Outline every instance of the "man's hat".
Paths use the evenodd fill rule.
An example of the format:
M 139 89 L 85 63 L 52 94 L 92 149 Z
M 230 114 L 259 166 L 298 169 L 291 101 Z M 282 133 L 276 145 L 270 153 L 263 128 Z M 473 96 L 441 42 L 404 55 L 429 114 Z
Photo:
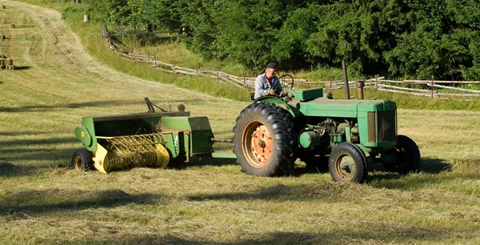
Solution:
M 276 63 L 271 63 L 267 64 L 267 67 L 265 68 L 277 69 L 277 67 Z

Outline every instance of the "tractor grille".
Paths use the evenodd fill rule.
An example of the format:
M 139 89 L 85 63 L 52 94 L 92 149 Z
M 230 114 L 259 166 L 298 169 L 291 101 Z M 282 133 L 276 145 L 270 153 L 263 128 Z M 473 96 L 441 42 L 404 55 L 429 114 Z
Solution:
M 378 140 L 379 142 L 388 141 L 395 141 L 396 139 L 396 120 L 395 122 L 396 115 L 396 110 L 391 110 L 393 111 L 386 111 L 378 112 L 377 122 L 378 124 Z
M 376 113 L 374 112 L 368 112 L 368 127 L 369 131 L 368 136 L 368 141 L 371 143 L 389 141 L 395 141 L 397 133 L 396 130 L 396 120 L 395 122 L 396 114 L 396 110 L 390 111 L 377 111 L 377 117 L 375 117 Z

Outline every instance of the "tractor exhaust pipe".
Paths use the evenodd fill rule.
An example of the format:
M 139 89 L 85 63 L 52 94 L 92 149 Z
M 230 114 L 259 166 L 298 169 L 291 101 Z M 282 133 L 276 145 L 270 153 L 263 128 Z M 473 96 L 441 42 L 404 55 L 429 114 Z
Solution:
M 358 99 L 363 100 L 364 98 L 364 83 L 365 85 L 364 81 L 358 81 L 357 83 L 358 95 Z
M 347 71 L 345 61 L 346 60 L 342 59 L 342 66 L 344 81 L 345 87 L 346 99 L 350 99 L 349 87 L 348 82 Z

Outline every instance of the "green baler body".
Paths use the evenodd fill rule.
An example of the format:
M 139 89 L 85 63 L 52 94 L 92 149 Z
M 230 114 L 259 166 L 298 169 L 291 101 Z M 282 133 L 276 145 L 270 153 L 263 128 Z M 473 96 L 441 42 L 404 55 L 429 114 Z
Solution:
M 213 151 L 213 142 L 208 139 L 215 138 L 212 131 L 207 117 L 191 117 L 181 116 L 179 117 L 166 117 L 162 118 L 162 123 L 171 129 L 180 130 L 184 132 L 185 136 L 185 144 L 187 144 L 183 149 L 190 149 L 190 156 L 207 154 L 211 154 Z
M 190 155 L 205 154 L 211 154 L 213 151 L 213 144 L 209 139 L 214 137 L 207 117 L 190 117 L 188 112 L 156 112 L 154 113 L 145 113 L 121 115 L 86 117 L 82 117 L 82 126 L 75 128 L 75 135 L 90 152 L 97 152 L 99 138 L 148 134 L 161 133 L 163 142 L 174 158 L 184 149 L 188 159 Z

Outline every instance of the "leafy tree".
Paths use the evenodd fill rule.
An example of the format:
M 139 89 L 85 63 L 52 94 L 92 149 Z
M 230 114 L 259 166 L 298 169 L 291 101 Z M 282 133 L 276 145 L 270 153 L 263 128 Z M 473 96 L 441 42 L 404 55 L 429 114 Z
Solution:
M 189 49 L 207 59 L 228 59 L 242 64 L 248 68 L 260 70 L 266 63 L 274 61 L 289 69 L 302 69 L 321 66 L 340 66 L 340 60 L 345 59 L 349 65 L 349 72 L 360 75 L 389 74 L 395 76 L 429 79 L 432 74 L 438 79 L 480 79 L 480 3 L 476 0 L 311 0 L 304 1 L 288 0 L 275 1 L 259 0 L 115 0 L 88 1 L 94 9 L 108 23 L 139 29 L 147 25 L 153 28 L 175 31 L 182 31 L 181 39 Z
M 102 21 L 113 24 L 129 26 L 134 26 L 137 24 L 136 22 L 132 24 L 131 20 L 135 20 L 135 10 L 131 8 L 136 5 L 134 1 L 140 2 L 140 0 L 100 0 L 96 1 L 91 1 L 90 3 L 95 10 L 103 17 Z
M 398 38 L 398 44 L 390 51 L 386 53 L 386 59 L 390 66 L 389 70 L 394 74 L 414 77 L 422 79 L 429 79 L 432 75 L 438 79 L 462 79 L 461 70 L 467 71 L 472 65 L 472 54 L 469 47 L 472 38 L 478 30 L 466 29 L 463 25 L 459 25 L 458 20 L 462 19 L 468 21 L 464 24 L 470 25 L 470 18 L 465 18 L 459 15 L 458 4 L 448 3 L 448 1 L 418 1 L 410 0 L 407 5 L 411 8 L 411 16 L 413 16 L 411 23 L 413 31 L 400 34 Z M 474 22 L 472 26 L 476 26 Z
M 279 45 L 279 39 L 287 38 L 294 35 L 283 32 L 287 35 L 279 35 L 279 31 L 291 12 L 301 7 L 306 7 L 308 3 L 314 1 L 297 1 L 293 0 L 273 1 L 260 0 L 262 1 L 244 0 L 239 1 L 231 0 L 216 1 L 223 9 L 215 14 L 215 22 L 218 26 L 219 35 L 217 41 L 217 46 L 220 53 L 224 56 L 241 63 L 248 68 L 259 70 L 263 69 L 266 64 L 274 61 L 280 63 L 284 68 L 288 67 L 287 62 L 294 60 L 298 61 L 297 56 L 286 52 L 283 48 L 287 46 L 286 41 Z M 293 48 L 289 51 L 294 52 L 299 48 Z
M 181 26 L 182 24 L 181 19 L 182 17 L 179 11 L 179 5 L 180 1 L 160 0 L 144 0 L 142 5 L 140 6 L 141 18 L 142 21 L 147 24 L 151 24 L 155 29 L 160 30 L 168 30 L 173 32 L 175 31 L 177 32 L 181 30 Z

